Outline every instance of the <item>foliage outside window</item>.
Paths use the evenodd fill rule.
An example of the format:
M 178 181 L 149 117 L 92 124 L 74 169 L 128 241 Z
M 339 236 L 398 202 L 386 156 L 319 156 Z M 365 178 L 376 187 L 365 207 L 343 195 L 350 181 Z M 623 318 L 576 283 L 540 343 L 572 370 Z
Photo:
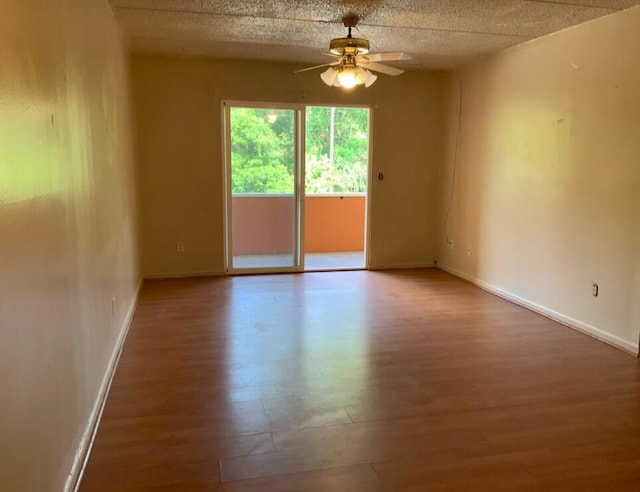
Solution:
M 362 193 L 366 192 L 368 151 L 368 110 L 363 108 L 306 107 L 306 194 L 321 193 Z M 294 188 L 294 111 L 245 108 L 232 108 L 231 117 L 232 165 L 232 193 L 292 193 Z

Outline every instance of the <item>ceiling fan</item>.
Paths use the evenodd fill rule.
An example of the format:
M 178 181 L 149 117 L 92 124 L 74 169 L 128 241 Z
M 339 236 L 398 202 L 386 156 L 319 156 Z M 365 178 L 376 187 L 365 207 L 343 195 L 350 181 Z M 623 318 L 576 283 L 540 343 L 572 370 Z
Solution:
M 330 67 L 320 75 L 324 83 L 330 86 L 341 87 L 350 89 L 358 85 L 369 87 L 377 80 L 377 76 L 371 71 L 393 76 L 403 74 L 403 70 L 377 62 L 386 61 L 408 60 L 412 58 L 404 52 L 369 53 L 370 45 L 368 39 L 353 37 L 351 31 L 358 24 L 359 18 L 353 14 L 342 18 L 343 25 L 348 29 L 348 37 L 332 39 L 330 43 L 330 51 L 328 55 L 337 58 L 334 62 L 310 67 L 296 71 L 298 73 L 325 67 Z

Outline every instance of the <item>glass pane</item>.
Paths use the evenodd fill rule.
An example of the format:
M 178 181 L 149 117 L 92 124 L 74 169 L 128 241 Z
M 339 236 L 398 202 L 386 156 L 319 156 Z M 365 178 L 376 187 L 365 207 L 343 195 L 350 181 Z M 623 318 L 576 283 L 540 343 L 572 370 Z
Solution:
M 295 110 L 281 110 L 232 107 L 230 112 L 232 211 L 232 269 L 245 269 L 289 267 L 295 266 L 295 210 Z
M 366 226 L 366 199 L 368 170 L 369 112 L 368 108 L 306 107 L 305 162 L 305 267 L 309 270 L 352 268 L 363 268 L 365 264 L 364 239 Z

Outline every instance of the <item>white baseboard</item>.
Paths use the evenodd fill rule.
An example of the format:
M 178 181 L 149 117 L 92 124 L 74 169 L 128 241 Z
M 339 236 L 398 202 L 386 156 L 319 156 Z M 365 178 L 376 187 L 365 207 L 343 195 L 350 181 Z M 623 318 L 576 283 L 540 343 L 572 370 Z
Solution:
M 199 277 L 220 276 L 224 276 L 225 272 L 222 270 L 218 271 L 209 270 L 205 271 L 198 271 L 176 272 L 168 272 L 148 273 L 144 274 L 144 279 L 184 278 Z
M 451 274 L 466 280 L 484 290 L 528 309 L 551 319 L 571 328 L 593 337 L 631 354 L 636 356 L 640 355 L 640 349 L 639 345 L 620 338 L 603 330 L 565 315 L 500 288 L 490 284 L 445 265 L 437 264 L 438 268 Z
M 124 321 L 123 325 L 113 350 L 95 402 L 86 425 L 79 445 L 75 455 L 71 470 L 67 478 L 64 489 L 65 492 L 77 492 L 92 448 L 109 391 L 127 335 L 133 319 L 143 281 L 141 278 L 136 288 L 134 296 L 129 305 Z

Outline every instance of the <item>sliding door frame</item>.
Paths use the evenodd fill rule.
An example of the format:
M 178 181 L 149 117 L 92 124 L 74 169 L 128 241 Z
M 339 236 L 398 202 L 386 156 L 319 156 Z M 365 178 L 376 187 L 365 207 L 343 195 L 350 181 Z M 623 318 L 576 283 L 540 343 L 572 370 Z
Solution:
M 364 265 L 365 270 L 370 269 L 371 219 L 373 179 L 373 109 L 372 105 L 353 104 L 317 103 L 305 102 L 304 104 L 257 101 L 233 100 L 221 100 L 223 154 L 222 158 L 224 173 L 224 191 L 223 195 L 225 255 L 224 262 L 226 275 L 233 275 L 269 273 L 305 272 L 305 220 L 305 181 L 306 112 L 308 107 L 363 108 L 368 110 L 368 137 L 367 188 L 365 200 Z M 293 110 L 295 115 L 294 122 L 294 153 L 295 159 L 294 168 L 295 238 L 294 265 L 290 267 L 244 268 L 233 268 L 232 217 L 231 148 L 230 109 L 234 107 L 281 110 Z
M 223 199 L 224 203 L 225 271 L 228 275 L 268 273 L 300 272 L 304 271 L 304 231 L 303 226 L 304 208 L 303 191 L 304 181 L 305 127 L 305 105 L 301 104 L 229 100 L 221 100 L 223 141 L 224 187 Z M 281 267 L 237 268 L 233 266 L 232 176 L 231 147 L 231 108 L 246 108 L 270 110 L 294 110 L 294 240 L 293 265 Z

